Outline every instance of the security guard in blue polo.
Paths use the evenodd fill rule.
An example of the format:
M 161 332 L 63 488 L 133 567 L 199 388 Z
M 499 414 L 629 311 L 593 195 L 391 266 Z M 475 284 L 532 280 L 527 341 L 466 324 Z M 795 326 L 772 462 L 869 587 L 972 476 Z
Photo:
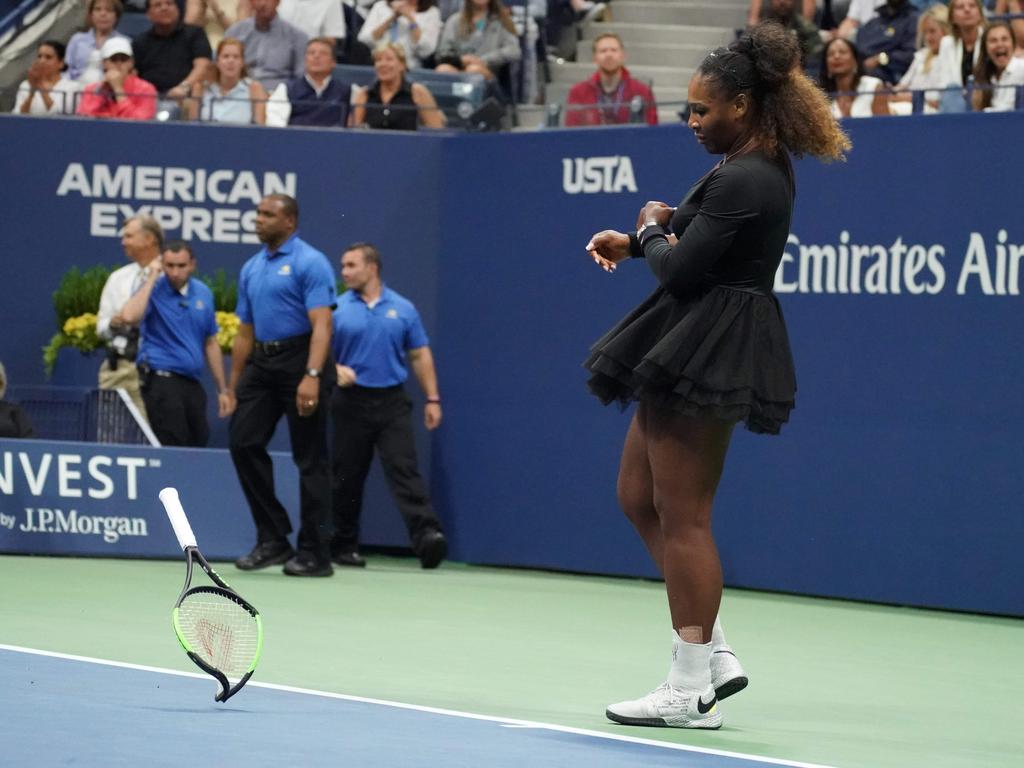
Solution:
M 359 523 L 364 487 L 375 449 L 379 452 L 385 475 L 407 527 L 412 545 L 424 568 L 436 568 L 447 554 L 447 543 L 417 467 L 411 417 L 412 405 L 403 387 L 411 367 L 425 395 L 424 424 L 429 431 L 440 425 L 442 413 L 436 373 L 427 335 L 414 305 L 382 283 L 380 253 L 370 243 L 355 243 L 344 252 L 341 260 L 342 278 L 348 289 L 339 299 L 334 316 L 333 350 L 338 384 L 330 399 L 334 432 L 332 470 L 333 476 L 334 532 L 330 550 L 335 564 L 360 567 L 366 564 L 359 551 Z
M 218 415 L 224 419 L 234 407 L 233 395 L 226 388 L 222 353 L 216 338 L 217 330 L 213 295 L 207 285 L 191 277 L 197 265 L 191 246 L 179 240 L 168 243 L 148 274 L 147 280 L 131 297 L 121 311 L 122 320 L 131 325 L 139 324 L 141 339 L 136 363 L 139 373 L 140 387 L 151 427 L 162 445 L 200 447 L 207 446 L 209 434 L 206 412 L 206 393 L 200 382 L 205 358 L 218 390 Z
M 255 231 L 264 247 L 244 264 L 239 279 L 237 313 L 241 323 L 232 349 L 231 385 L 238 403 L 230 425 L 230 452 L 255 522 L 258 540 L 252 552 L 236 561 L 237 568 L 251 570 L 284 563 L 284 573 L 295 576 L 327 576 L 332 575 L 326 526 L 330 512 L 330 483 L 326 437 L 326 409 L 324 401 L 334 382 L 334 367 L 328 363 L 331 335 L 331 318 L 336 299 L 334 274 L 326 257 L 296 235 L 299 217 L 297 202 L 286 194 L 267 195 L 258 205 Z M 300 527 L 295 551 L 287 539 L 292 530 L 287 511 L 275 495 L 272 463 L 266 448 L 282 415 L 287 418 L 293 458 L 300 472 Z

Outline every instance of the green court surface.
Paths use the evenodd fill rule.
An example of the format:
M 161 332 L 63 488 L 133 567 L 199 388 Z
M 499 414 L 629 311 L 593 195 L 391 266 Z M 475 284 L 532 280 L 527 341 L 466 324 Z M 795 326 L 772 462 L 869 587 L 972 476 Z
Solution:
M 275 570 L 241 573 L 229 565 L 218 566 L 225 578 L 263 612 L 266 632 L 265 650 L 254 680 L 487 715 L 528 720 L 774 758 L 850 768 L 1024 765 L 1024 662 L 1024 621 L 727 590 L 722 615 L 727 634 L 751 677 L 750 688 L 721 704 L 726 725 L 718 732 L 628 728 L 604 720 L 606 703 L 643 694 L 663 680 L 668 665 L 669 629 L 662 585 L 653 582 L 445 564 L 438 571 L 421 571 L 414 560 L 372 556 L 368 569 L 338 571 L 332 579 L 292 579 Z M 194 672 L 175 639 L 169 615 L 185 572 L 181 562 L 0 556 L 0 643 Z

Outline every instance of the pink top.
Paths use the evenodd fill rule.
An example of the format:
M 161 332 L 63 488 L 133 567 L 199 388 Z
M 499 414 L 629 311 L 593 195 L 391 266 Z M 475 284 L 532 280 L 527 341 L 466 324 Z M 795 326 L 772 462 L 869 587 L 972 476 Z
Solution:
M 96 83 L 86 87 L 76 114 L 95 117 L 143 120 L 155 118 L 157 102 L 157 91 L 153 85 L 135 75 L 129 75 L 124 82 L 125 97 L 115 99 L 113 92 L 105 82 Z

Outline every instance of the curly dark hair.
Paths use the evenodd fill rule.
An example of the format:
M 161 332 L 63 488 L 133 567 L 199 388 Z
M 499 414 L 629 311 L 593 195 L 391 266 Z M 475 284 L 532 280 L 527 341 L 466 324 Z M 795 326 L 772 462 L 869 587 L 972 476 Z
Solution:
M 787 151 L 798 157 L 807 154 L 825 161 L 845 159 L 845 154 L 853 145 L 833 116 L 827 96 L 800 69 L 800 48 L 795 38 L 777 22 L 767 21 L 755 26 L 726 48 L 719 48 L 709 54 L 697 70 L 716 96 L 729 100 L 745 92 L 754 106 L 755 129 L 764 152 L 771 157 Z

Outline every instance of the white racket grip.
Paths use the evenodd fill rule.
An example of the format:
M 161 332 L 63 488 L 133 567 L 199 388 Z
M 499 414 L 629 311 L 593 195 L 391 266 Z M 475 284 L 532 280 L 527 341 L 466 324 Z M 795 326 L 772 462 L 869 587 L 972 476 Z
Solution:
M 159 498 L 163 505 L 174 530 L 176 536 L 183 551 L 189 547 L 197 547 L 196 539 L 181 504 L 176 488 L 167 487 L 160 491 Z

